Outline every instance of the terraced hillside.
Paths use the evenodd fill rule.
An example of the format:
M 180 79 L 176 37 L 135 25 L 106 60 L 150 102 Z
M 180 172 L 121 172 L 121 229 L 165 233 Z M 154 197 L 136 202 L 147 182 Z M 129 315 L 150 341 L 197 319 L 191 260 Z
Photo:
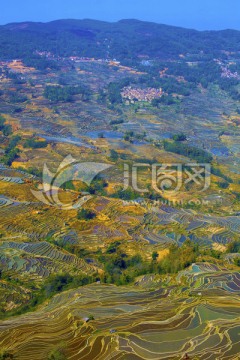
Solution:
M 229 31 L 209 34 L 140 22 L 133 20 L 110 24 L 91 21 L 69 21 L 44 24 L 37 23 L 11 24 L 0 28 L 0 42 L 3 46 L 0 60 L 0 359 L 39 360 L 118 360 L 178 360 L 182 359 L 209 360 L 238 360 L 240 345 L 240 272 L 240 172 L 239 168 L 240 106 L 239 78 L 240 71 L 239 32 Z M 179 181 L 172 169 L 181 166 L 181 181 L 178 191 L 171 191 L 173 183 Z M 161 178 L 163 165 L 170 169 L 163 184 Z M 90 168 L 95 176 L 91 182 L 84 178 Z M 210 170 L 202 175 L 198 168 L 205 166 Z M 123 89 L 128 89 L 128 97 L 123 96 Z M 209 184 L 202 190 L 200 181 Z M 69 158 L 73 163 L 68 174 Z M 100 167 L 106 170 L 95 174 Z
M 54 347 L 61 347 L 68 359 L 181 359 L 187 353 L 190 359 L 238 359 L 239 353 L 239 334 L 240 322 L 239 303 L 240 281 L 239 273 L 231 273 L 210 264 L 198 263 L 188 270 L 179 274 L 176 280 L 169 278 L 169 286 L 162 287 L 161 279 L 141 277 L 135 286 L 119 288 L 111 285 L 94 285 L 55 296 L 50 302 L 34 313 L 22 316 L 18 318 L 1 322 L 1 331 L 0 342 L 3 347 L 23 360 L 28 359 L 30 355 L 38 360 L 45 359 Z M 144 289 L 147 282 L 153 289 Z M 91 316 L 92 320 L 85 320 Z

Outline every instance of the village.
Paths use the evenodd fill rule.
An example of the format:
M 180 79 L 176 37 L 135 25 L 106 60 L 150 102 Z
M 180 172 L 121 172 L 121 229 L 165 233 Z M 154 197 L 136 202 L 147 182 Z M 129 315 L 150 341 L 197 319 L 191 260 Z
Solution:
M 139 88 L 134 88 L 130 86 L 123 88 L 122 93 L 121 91 L 122 98 L 129 102 L 133 103 L 137 101 L 144 102 L 150 102 L 154 99 L 161 97 L 163 94 L 163 92 L 161 88 L 160 89 L 152 88 L 147 88 L 143 89 Z
M 234 73 L 230 71 L 231 70 L 226 67 L 222 67 L 221 70 L 222 68 L 222 72 L 221 77 L 225 78 L 232 79 L 240 80 L 240 74 L 239 76 L 238 72 L 234 72 Z
M 224 78 L 240 80 L 240 75 L 237 71 L 233 72 L 229 69 L 229 65 L 235 65 L 236 63 L 232 61 L 230 62 L 226 65 L 220 60 L 218 59 L 214 59 L 214 60 L 221 68 L 222 74 L 221 72 L 221 77 Z

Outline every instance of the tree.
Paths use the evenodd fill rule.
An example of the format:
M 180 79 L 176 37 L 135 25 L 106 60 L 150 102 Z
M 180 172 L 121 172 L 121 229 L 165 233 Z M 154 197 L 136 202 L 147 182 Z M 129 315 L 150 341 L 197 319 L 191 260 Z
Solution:
M 8 136 L 12 134 L 12 129 L 11 125 L 5 125 L 4 129 L 3 127 L 3 132 L 4 136 Z
M 158 252 L 154 251 L 152 254 L 152 260 L 155 261 L 156 261 L 159 256 Z
M 1 132 L 4 127 L 5 123 L 5 119 L 1 114 L 0 116 L 0 128 Z
M 112 162 L 116 162 L 119 158 L 119 156 L 117 152 L 115 150 L 111 149 L 110 154 L 110 159 Z
M 173 135 L 172 139 L 175 141 L 180 141 L 180 142 L 188 140 L 187 139 L 187 137 L 184 133 L 181 133 Z
M 228 244 L 227 248 L 227 252 L 230 253 L 240 253 L 240 240 L 235 240 L 237 241 L 234 241 Z
M 240 267 L 240 257 L 236 257 L 234 260 L 234 264 L 239 267 Z
M 88 221 L 94 219 L 96 216 L 95 212 L 92 211 L 87 209 L 81 208 L 78 212 L 77 217 L 79 220 L 83 220 Z
M 34 148 L 32 149 L 46 148 L 47 146 L 47 141 L 43 140 L 41 141 L 37 141 L 36 139 L 30 138 L 32 139 L 27 139 L 24 144 L 23 143 L 24 148 Z
M 52 350 L 49 354 L 47 360 L 67 360 L 67 359 L 63 352 L 61 351 L 63 350 L 54 349 L 56 350 Z
M 5 350 L 1 350 L 3 351 L 0 351 L 0 360 L 10 360 L 14 359 L 13 353 L 12 355 L 10 352 L 9 352 Z
M 176 273 L 179 271 L 184 269 L 189 266 L 196 261 L 196 259 L 198 255 L 198 246 L 193 243 L 189 240 L 186 240 L 181 247 L 179 247 L 175 244 L 171 246 L 169 250 L 169 254 L 162 260 L 160 261 L 159 266 L 159 272 L 168 273 Z

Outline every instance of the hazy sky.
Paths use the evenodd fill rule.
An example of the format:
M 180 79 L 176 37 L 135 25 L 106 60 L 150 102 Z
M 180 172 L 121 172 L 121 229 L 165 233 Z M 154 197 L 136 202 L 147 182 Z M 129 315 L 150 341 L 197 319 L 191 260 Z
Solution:
M 80 19 L 89 18 L 110 21 L 116 21 L 122 19 L 132 18 L 185 27 L 200 29 L 224 29 L 229 28 L 240 29 L 240 0 L 1 0 L 2 5 L 0 12 L 0 24 L 5 24 L 10 22 L 31 21 L 40 21 L 44 22 L 57 19 L 70 18 Z

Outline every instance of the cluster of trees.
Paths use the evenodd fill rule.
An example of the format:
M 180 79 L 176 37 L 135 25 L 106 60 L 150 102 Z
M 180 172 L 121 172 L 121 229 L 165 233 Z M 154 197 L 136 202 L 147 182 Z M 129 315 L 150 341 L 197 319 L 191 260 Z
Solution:
M 77 217 L 79 220 L 83 220 L 88 221 L 93 219 L 96 218 L 96 213 L 92 211 L 87 209 L 82 208 L 78 210 Z
M 235 240 L 237 241 L 234 241 L 228 244 L 227 248 L 227 252 L 230 253 L 240 253 L 240 240 Z
M 100 176 L 96 176 L 88 188 L 89 193 L 93 195 L 95 194 L 102 195 L 102 196 L 106 195 L 106 191 L 105 190 L 108 186 L 108 184 L 106 180 L 102 177 Z
M 27 139 L 24 143 L 23 145 L 25 149 L 26 148 L 30 148 L 34 149 L 45 148 L 47 147 L 47 141 L 44 140 L 40 141 L 37 140 L 33 138 L 29 138 L 31 139 Z
M 0 318 L 4 318 L 7 316 L 16 316 L 33 310 L 37 306 L 41 304 L 48 299 L 52 298 L 55 295 L 64 291 L 65 291 L 83 286 L 96 282 L 99 278 L 97 274 L 90 276 L 83 273 L 76 275 L 72 275 L 68 273 L 62 273 L 58 274 L 54 274 L 50 275 L 44 283 L 40 287 L 33 283 L 31 287 L 33 291 L 32 292 L 31 298 L 28 303 L 18 308 L 13 310 L 6 313 L 0 313 Z M 14 280 L 10 277 L 4 276 L 4 279 L 14 283 Z M 18 279 L 17 283 L 22 285 L 22 282 Z
M 130 283 L 134 281 L 135 277 L 144 274 L 148 273 L 149 266 L 143 259 L 141 255 L 130 256 L 121 251 L 120 247 L 121 243 L 118 241 L 109 245 L 105 253 L 100 255 L 98 259 L 104 266 L 104 274 L 101 278 L 102 282 L 107 283 L 113 283 L 117 285 L 125 285 Z
M 71 289 L 90 284 L 94 281 L 96 281 L 94 277 L 83 274 L 74 276 L 66 273 L 67 274 L 56 274 L 50 275 L 46 281 L 42 290 L 42 294 L 47 298 L 50 298 L 56 294 Z
M 133 142 L 134 132 L 132 131 L 126 131 L 123 138 L 125 141 Z
M 108 187 L 108 183 L 104 177 L 100 176 L 96 176 L 93 180 L 89 186 L 84 183 L 81 183 L 78 187 L 78 191 L 81 192 L 88 192 L 92 195 L 94 195 L 96 194 L 100 196 L 106 196 L 106 188 Z
M 240 267 L 240 257 L 236 257 L 234 260 L 234 264 L 239 267 Z
M 189 240 L 186 240 L 180 248 L 176 245 L 172 245 L 169 249 L 169 254 L 162 260 L 158 263 L 157 268 L 158 272 L 161 273 L 167 274 L 168 273 L 176 273 L 188 267 L 193 263 L 197 261 L 196 260 L 199 254 L 199 248 L 197 244 L 195 244 Z
M 5 150 L 5 153 L 2 159 L 3 163 L 9 166 L 11 165 L 14 160 L 18 157 L 20 151 L 17 147 L 18 143 L 20 142 L 21 138 L 19 135 L 16 135 L 12 137 L 8 145 Z
M 12 133 L 12 129 L 11 125 L 7 124 L 6 125 L 6 121 L 5 119 L 1 114 L 0 117 L 0 132 L 1 130 L 4 136 L 8 136 Z
M 227 253 L 229 253 L 240 254 L 240 240 L 236 240 L 228 244 L 227 249 Z M 240 267 L 240 255 L 234 258 L 234 263 L 235 265 Z
M 169 68 L 168 67 L 168 63 L 164 64 L 158 63 L 154 66 L 152 66 L 148 68 L 147 69 L 148 74 L 144 75 L 139 78 L 139 83 L 147 87 L 156 88 L 158 89 L 161 88 L 167 93 L 170 94 L 176 94 L 185 96 L 189 96 L 191 92 L 195 87 L 195 85 L 189 83 L 176 81 L 178 80 L 173 76 L 160 78 L 159 75 L 159 69 Z M 146 71 L 146 67 L 142 70 Z
M 9 92 L 9 101 L 12 103 L 22 103 L 27 101 L 28 100 L 27 96 L 16 92 Z
M 8 71 L 6 71 L 6 77 L 12 80 L 13 80 L 13 84 L 16 85 L 21 85 L 26 83 L 26 80 L 18 75 L 18 74 Z
M 32 67 L 40 71 L 45 71 L 48 69 L 54 70 L 58 70 L 59 68 L 59 66 L 56 61 L 46 59 L 37 55 L 31 54 L 31 56 L 25 57 L 24 58 L 24 64 L 29 67 Z
M 66 190 L 71 190 L 75 191 L 76 190 L 74 184 L 72 180 L 71 180 L 64 182 L 60 187 L 61 189 Z
M 118 241 L 110 244 L 105 253 L 99 256 L 99 261 L 104 264 L 104 269 L 105 273 L 102 279 L 103 282 L 112 283 L 119 285 L 124 285 L 133 282 L 137 276 L 156 272 L 160 274 L 175 273 L 188 267 L 193 263 L 194 263 L 199 255 L 199 250 L 198 245 L 194 244 L 190 240 L 186 240 L 182 246 L 172 245 L 169 250 L 169 254 L 164 258 L 158 262 L 158 252 L 154 251 L 152 255 L 152 260 L 150 263 L 144 260 L 142 256 L 138 254 L 130 256 L 121 251 L 121 243 Z
M 109 158 L 112 162 L 116 162 L 119 158 L 119 154 L 113 149 L 110 150 L 110 154 Z
M 222 71 L 220 66 L 214 60 L 214 54 L 207 56 L 205 53 L 200 56 L 190 56 L 189 54 L 187 59 L 175 61 L 166 61 L 164 62 L 155 60 L 150 67 L 145 67 L 143 66 L 139 68 L 148 73 L 147 75 L 144 75 L 138 80 L 143 84 L 150 87 L 161 88 L 168 94 L 176 94 L 185 96 L 189 96 L 194 89 L 196 89 L 199 84 L 206 89 L 211 84 L 217 84 L 221 89 L 225 91 L 235 100 L 240 100 L 240 93 L 238 87 L 239 80 L 232 78 L 225 78 L 221 76 Z M 240 72 L 239 66 L 230 66 L 230 70 Z M 158 73 L 163 70 L 166 71 L 166 76 L 159 78 Z M 157 106 L 160 102 L 153 101 L 153 106 Z M 180 78 L 187 80 L 185 81 L 179 81 Z M 169 99 L 171 105 L 172 100 Z
M 193 66 L 189 66 L 188 62 L 172 62 L 167 65 L 168 69 L 168 73 L 177 76 L 183 76 L 187 82 L 193 86 L 199 84 L 206 88 L 213 83 L 219 85 L 221 89 L 226 91 L 234 100 L 240 100 L 240 93 L 237 88 L 239 81 L 233 78 L 223 78 L 221 75 L 221 68 L 212 58 L 207 61 L 200 61 L 196 62 Z
M 186 54 L 190 52 L 204 58 L 210 55 L 213 57 L 223 56 L 220 50 L 234 51 L 238 48 L 239 40 L 239 32 L 231 30 L 220 31 L 212 33 L 200 32 L 192 30 L 134 20 L 123 20 L 119 22 L 108 24 L 104 22 L 97 22 L 90 20 L 62 20 L 54 23 L 45 24 L 35 23 L 28 24 L 27 28 L 20 31 L 14 31 L 7 27 L 2 27 L 0 34 L 0 46 L 3 50 L 1 56 L 3 58 L 18 58 L 23 54 L 29 65 L 34 66 L 35 57 L 34 53 L 36 49 L 47 51 L 64 57 L 74 55 L 101 58 L 106 58 L 108 54 L 112 58 L 123 60 L 127 63 L 132 62 L 136 58 L 136 54 L 145 54 L 151 58 L 160 58 L 167 59 L 171 57 L 179 59 L 179 54 Z M 96 46 L 97 41 L 102 46 Z M 149 42 L 149 33 L 151 38 Z
M 40 177 L 42 176 L 42 170 L 37 169 L 39 168 L 33 167 L 26 168 L 19 166 L 17 169 L 17 170 L 26 172 L 30 174 L 35 176 Z
M 180 142 L 178 141 L 182 142 L 187 140 L 187 136 L 183 133 L 178 133 L 180 134 L 174 134 L 172 137 L 173 140 L 177 142 Z
M 229 176 L 224 173 L 218 168 L 214 166 L 212 166 L 211 170 L 212 174 L 221 178 L 225 180 L 225 183 L 233 183 L 233 181 Z
M 129 86 L 132 82 L 133 84 L 134 80 L 130 78 L 124 78 L 116 82 L 110 82 L 107 88 L 107 98 L 109 102 L 113 105 L 119 104 L 122 103 L 122 99 L 121 92 L 124 87 Z
M 139 254 L 132 256 L 125 253 L 124 248 L 124 243 L 117 241 L 110 244 L 106 249 L 104 253 L 99 249 L 94 255 L 104 268 L 104 274 L 98 275 L 97 273 L 90 276 L 85 274 L 74 275 L 66 273 L 56 274 L 50 275 L 40 289 L 33 284 L 34 290 L 30 302 L 17 310 L 13 310 L 10 315 L 19 315 L 27 311 L 33 310 L 35 306 L 41 304 L 46 300 L 61 292 L 93 283 L 99 280 L 104 283 L 113 283 L 117 285 L 125 285 L 133 282 L 137 276 L 154 273 L 163 274 L 174 274 L 190 266 L 191 264 L 196 262 L 199 256 L 207 256 L 209 262 L 209 256 L 219 259 L 223 256 L 221 252 L 211 249 L 200 249 L 198 245 L 187 239 L 180 248 L 174 244 L 170 246 L 168 254 L 159 261 L 159 255 L 157 251 L 152 252 L 152 261 L 147 261 Z M 84 249 L 78 249 L 72 245 L 56 242 L 56 245 L 62 247 L 80 257 L 86 259 L 87 256 L 92 256 L 90 252 Z M 227 248 L 227 253 L 240 253 L 240 241 L 236 240 L 229 244 Z M 235 264 L 240 267 L 240 258 L 236 256 Z M 4 279 L 11 280 L 5 276 Z
M 124 191 L 123 187 L 118 187 L 115 192 L 112 196 L 112 197 L 117 198 L 128 201 L 134 200 L 138 199 L 140 195 L 139 193 L 134 191 L 131 187 L 129 187 L 125 190 Z
M 164 141 L 164 147 L 165 151 L 166 151 L 174 153 L 185 156 L 200 163 L 211 163 L 213 159 L 212 155 L 205 151 L 205 150 L 194 147 L 187 144 L 182 143 L 178 141 L 174 141 L 172 142 L 168 141 Z
M 178 100 L 171 95 L 164 95 L 158 98 L 153 99 L 151 102 L 152 106 L 157 107 L 160 105 L 158 104 L 168 105 L 172 105 L 178 102 Z
M 220 78 L 218 81 L 218 83 L 221 89 L 227 92 L 233 99 L 234 100 L 239 101 L 240 99 L 240 93 L 238 89 L 239 81 L 239 80 L 232 78 L 231 79 L 227 78 Z
M 13 354 L 8 351 L 4 350 L 0 351 L 0 360 L 11 360 L 15 358 Z
M 110 121 L 110 125 L 119 125 L 124 123 L 124 120 L 122 119 L 115 119 L 117 120 L 112 120 Z
M 90 101 L 91 91 L 88 87 L 79 85 L 80 86 L 48 86 L 45 88 L 44 95 L 47 99 L 53 102 L 72 102 L 74 99 L 74 95 L 81 95 L 81 99 L 84 101 Z
M 57 349 L 53 349 L 48 355 L 47 360 L 67 360 L 66 356 L 65 355 L 63 350 L 61 349 L 55 348 Z
M 219 66 L 216 62 L 212 62 L 213 58 L 209 61 L 196 61 L 191 66 L 188 62 L 184 61 L 172 62 L 168 62 L 167 64 L 163 64 L 163 66 L 168 68 L 167 73 L 176 76 L 182 76 L 189 83 L 196 85 L 200 83 L 203 87 L 207 87 L 209 83 L 213 83 L 214 82 L 221 77 L 221 70 Z

